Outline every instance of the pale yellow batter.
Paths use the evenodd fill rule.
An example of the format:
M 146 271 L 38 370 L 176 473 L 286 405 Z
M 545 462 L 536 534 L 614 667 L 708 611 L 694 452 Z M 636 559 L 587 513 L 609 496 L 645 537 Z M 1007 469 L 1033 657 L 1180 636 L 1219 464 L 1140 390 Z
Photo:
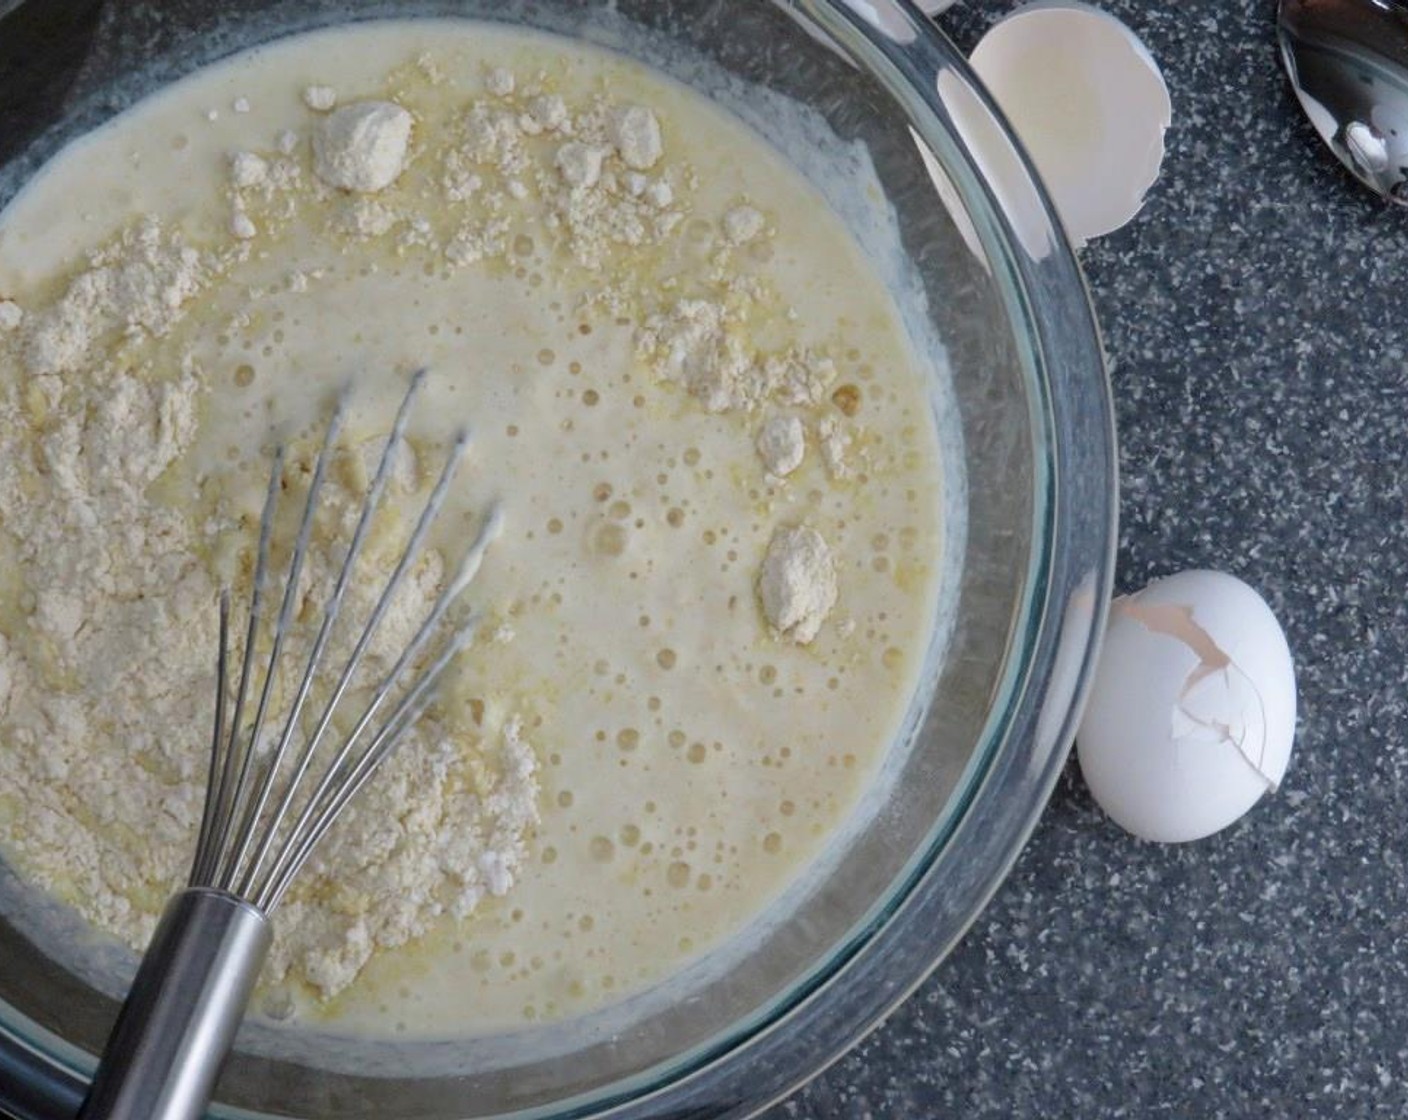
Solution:
M 490 617 L 485 640 L 467 656 L 443 715 L 450 730 L 519 717 L 540 764 L 539 822 L 513 889 L 370 959 L 349 986 L 322 1002 L 294 966 L 266 1007 L 373 1032 L 474 1033 L 583 1012 L 665 976 L 743 928 L 807 867 L 855 805 L 899 729 L 933 625 L 939 565 L 939 454 L 924 378 L 884 287 L 825 202 L 774 150 L 700 96 L 624 59 L 557 40 L 458 22 L 361 25 L 283 42 L 193 76 L 63 153 L 0 218 L 0 295 L 24 316 L 0 336 L 7 419 L 42 433 L 48 413 L 26 334 L 85 266 L 83 256 L 150 214 L 216 262 L 161 328 L 99 338 L 52 391 L 103 396 L 122 375 L 159 385 L 188 376 L 198 391 L 195 435 L 142 499 L 185 518 L 210 518 L 199 578 L 231 561 L 219 530 L 258 507 L 270 420 L 311 420 L 345 379 L 355 380 L 354 433 L 383 431 L 411 368 L 433 371 L 412 430 L 425 462 L 458 424 L 472 424 L 475 446 L 440 546 L 449 558 L 495 499 L 506 521 L 473 592 Z M 313 142 L 331 93 L 339 106 L 373 99 L 401 106 L 415 118 L 404 167 L 388 188 L 355 195 L 318 178 Z M 807 526 L 824 539 L 834 563 L 837 601 L 806 645 L 768 625 L 757 590 L 768 542 L 785 526 Z M 636 169 L 620 145 L 600 157 L 613 191 L 604 215 L 570 213 L 563 147 L 623 106 L 647 107 L 660 128 L 660 159 Z M 14 863 L 83 909 L 83 886 L 48 871 L 29 845 L 38 810 L 0 795 L 0 838 Z M 206 723 L 193 706 L 188 763 L 137 770 L 157 800 L 183 788 L 170 848 L 193 819 Z M 758 399 L 711 400 L 690 374 L 734 352 L 753 378 L 770 357 L 780 379 Z M 2 590 L 9 657 L 40 656 L 24 564 Z M 795 417 L 806 442 L 800 466 L 783 477 L 767 473 L 756 443 L 763 424 Z M 100 846 L 134 842 L 127 829 L 67 812 L 59 799 L 43 825 Z M 305 905 L 377 906 L 351 882 L 316 889 Z M 483 119 L 513 120 L 524 163 L 474 130 Z M 124 898 L 149 918 L 173 882 L 154 881 Z M 703 344 L 688 313 L 693 299 L 723 314 Z M 576 132 L 544 126 L 556 109 L 541 98 L 561 98 Z M 0 730 L 0 753 L 21 704 L 12 694 Z M 24 433 L 8 433 L 5 456 L 29 455 Z M 214 621 L 214 600 L 194 599 L 188 614 Z M 123 750 L 93 729 L 89 750 Z M 69 680 L 76 704 L 101 703 Z M 43 469 L 16 485 L 48 486 Z M 114 931 L 139 940 L 135 918 Z

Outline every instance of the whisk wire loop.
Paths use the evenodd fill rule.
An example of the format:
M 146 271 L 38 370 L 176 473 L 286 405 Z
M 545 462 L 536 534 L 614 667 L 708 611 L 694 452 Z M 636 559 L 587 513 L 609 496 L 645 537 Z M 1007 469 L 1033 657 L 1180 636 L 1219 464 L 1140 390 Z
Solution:
M 386 488 L 398 453 L 404 441 L 412 404 L 426 376 L 426 370 L 422 368 L 413 377 L 399 408 L 348 546 L 335 584 L 324 606 L 322 621 L 306 662 L 300 685 L 275 753 L 275 766 L 281 762 L 286 745 L 293 734 L 340 612 L 354 568 Z M 307 737 L 281 798 L 271 817 L 275 821 L 284 821 L 299 786 L 326 731 L 340 695 L 339 689 L 326 707 L 314 731 Z M 236 893 L 248 897 L 274 842 L 276 832 L 266 828 L 242 877 L 235 887 Z
M 473 616 L 453 629 L 430 667 L 411 673 L 446 627 L 447 616 L 474 578 L 502 522 L 497 508 L 491 510 L 429 611 L 334 750 L 320 750 L 395 596 L 420 556 L 429 533 L 443 507 L 469 443 L 467 430 L 456 435 L 441 471 L 311 730 L 304 733 L 304 711 L 323 663 L 355 569 L 404 442 L 412 404 L 426 376 L 422 370 L 411 379 L 361 507 L 333 587 L 323 603 L 320 623 L 276 737 L 266 736 L 281 658 L 300 602 L 299 589 L 326 474 L 344 424 L 346 395 L 338 401 L 315 461 L 266 655 L 256 652 L 270 623 L 266 617 L 273 593 L 272 542 L 288 455 L 284 446 L 277 447 L 261 516 L 250 610 L 237 684 L 230 701 L 230 595 L 222 593 L 217 676 L 218 689 L 207 793 L 189 885 L 227 891 L 268 913 L 277 906 L 332 824 L 430 705 L 448 665 L 472 641 L 479 620 Z M 315 760 L 331 754 L 314 783 Z M 244 715 L 253 700 L 255 711 L 247 727 Z M 381 713 L 394 696 L 389 715 Z
M 417 721 L 425 705 L 414 706 L 421 696 L 428 705 L 434 686 L 454 656 L 472 640 L 479 622 L 473 615 L 450 640 L 444 653 L 408 691 L 356 762 L 349 763 L 355 747 L 385 701 L 439 629 L 443 619 L 475 577 L 488 547 L 499 533 L 503 520 L 497 508 L 491 510 L 463 557 L 453 579 L 442 590 L 433 607 L 348 734 L 289 833 L 289 839 L 269 875 L 267 891 L 256 898 L 257 904 L 275 906 L 296 874 L 346 804 L 398 742 L 401 734 Z
M 432 608 L 389 671 L 327 765 L 322 776 L 286 836 L 286 840 L 256 898 L 261 900 L 271 895 L 270 885 L 284 879 L 286 866 L 293 860 L 309 827 L 331 790 L 335 789 L 356 746 L 385 701 L 400 684 L 408 668 L 415 663 L 439 629 L 441 621 L 467 585 L 458 575 L 444 587 Z M 461 433 L 405 547 L 341 673 L 315 735 L 321 735 L 351 681 L 380 622 L 416 556 L 445 499 L 458 464 L 468 444 L 468 433 Z M 497 513 L 490 513 L 469 553 L 481 547 L 480 540 L 498 525 Z
M 285 452 L 281 444 L 276 449 L 261 517 L 251 602 L 238 685 L 223 759 L 212 757 L 212 770 L 218 766 L 220 776 L 217 782 L 213 830 L 208 848 L 198 852 L 197 863 L 200 870 L 191 885 L 221 886 L 218 875 L 221 854 L 226 851 L 231 827 L 240 804 L 239 791 L 245 787 L 254 751 L 239 751 L 239 731 L 253 673 L 257 639 L 261 627 L 278 493 L 281 485 Z
M 266 912 L 275 908 L 319 843 L 349 803 L 376 772 L 388 755 L 398 747 L 403 736 L 419 719 L 434 698 L 436 688 L 451 662 L 473 639 L 480 620 L 472 617 L 452 639 L 432 665 L 403 696 L 387 720 L 354 764 L 328 773 L 333 779 L 327 786 L 323 797 L 309 802 L 318 805 L 319 811 L 308 828 L 292 833 L 282 858 L 264 892 L 255 902 Z
M 198 839 L 188 883 L 192 887 L 201 880 L 203 857 L 210 847 L 211 834 L 216 822 L 215 802 L 222 765 L 228 686 L 228 648 L 230 613 L 230 593 L 226 590 L 221 593 L 219 608 L 219 629 L 216 671 L 217 687 L 210 765 L 207 772 L 206 790 Z
M 290 562 L 266 671 L 253 723 L 248 738 L 250 755 L 257 756 L 261 751 L 265 721 L 273 697 L 282 650 L 289 634 L 298 599 L 302 574 L 328 464 L 342 427 L 346 406 L 345 393 L 339 399 L 316 460 Z M 240 893 L 238 875 L 266 806 L 295 725 L 302 699 L 300 694 L 288 716 L 283 733 L 262 768 L 255 792 L 247 801 L 234 841 L 225 861 L 222 881 Z

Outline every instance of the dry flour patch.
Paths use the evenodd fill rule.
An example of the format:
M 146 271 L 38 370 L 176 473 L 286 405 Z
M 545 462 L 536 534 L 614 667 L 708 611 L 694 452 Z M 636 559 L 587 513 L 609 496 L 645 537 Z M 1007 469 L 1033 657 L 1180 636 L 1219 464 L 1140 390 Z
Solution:
M 215 582 L 198 557 L 215 536 L 240 536 L 236 513 L 219 502 L 202 524 L 149 496 L 154 482 L 193 448 L 204 385 L 193 370 L 172 381 L 99 365 L 94 372 L 105 388 L 95 408 L 81 394 L 57 391 L 46 404 L 47 424 L 33 465 L 9 455 L 0 461 L 0 520 L 13 529 L 31 600 L 28 628 L 38 641 L 0 643 L 0 704 L 10 741 L 0 757 L 4 837 L 34 874 L 63 894 L 96 923 L 141 948 L 153 931 L 160 900 L 183 877 L 199 819 L 202 759 L 194 730 L 210 721 L 210 655 L 215 646 Z M 333 834 L 291 896 L 266 973 L 268 981 L 306 984 L 326 998 L 348 986 L 373 953 L 422 937 L 442 915 L 467 916 L 484 898 L 507 893 L 527 857 L 528 838 L 538 819 L 537 761 L 517 719 L 502 712 L 498 728 L 466 729 L 427 719 Z M 341 543 L 358 508 L 370 448 L 346 451 L 361 465 L 330 484 L 325 524 L 320 522 L 305 577 L 309 598 L 326 596 L 341 565 Z M 428 612 L 444 581 L 443 561 L 431 551 L 396 596 L 369 651 L 369 674 L 384 673 Z M 379 585 L 368 571 L 349 593 L 348 617 L 366 617 Z M 406 455 L 394 475 L 393 491 L 406 498 L 419 483 L 414 461 Z M 12 398 L 0 414 L 17 428 L 27 421 Z M 94 751 L 96 738 L 123 749 Z M 403 524 L 383 547 L 403 539 Z M 338 638 L 344 655 L 354 634 Z
M 91 349 L 112 342 L 115 336 L 164 335 L 180 318 L 187 303 L 200 291 L 210 277 L 211 264 L 176 232 L 167 232 L 157 219 L 148 219 L 122 235 L 115 243 L 93 255 L 90 266 L 71 280 L 63 296 L 53 305 L 27 317 L 23 359 L 30 376 L 76 372 L 88 361 Z
M 375 193 L 390 187 L 403 172 L 413 125 L 412 115 L 397 104 L 381 101 L 365 101 L 342 106 L 319 121 L 314 131 L 314 170 L 318 178 L 328 186 L 354 192 Z
M 320 85 L 310 85 L 305 88 L 302 95 L 305 105 L 310 109 L 316 112 L 329 112 L 337 105 L 337 93 L 332 87 Z
M 819 533 L 807 526 L 781 526 L 775 532 L 769 544 L 758 581 L 759 594 L 766 617 L 779 635 L 801 644 L 807 644 L 814 640 L 838 599 L 837 571 L 830 548 Z
M 756 441 L 756 447 L 765 469 L 772 476 L 785 477 L 797 469 L 802 463 L 805 452 L 805 437 L 803 424 L 798 417 L 773 417 L 766 421 L 760 429 Z

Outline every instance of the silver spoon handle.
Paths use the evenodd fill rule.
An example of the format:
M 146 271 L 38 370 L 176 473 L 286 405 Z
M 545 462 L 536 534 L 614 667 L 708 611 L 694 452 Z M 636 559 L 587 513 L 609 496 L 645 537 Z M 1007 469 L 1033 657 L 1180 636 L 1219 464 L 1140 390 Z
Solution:
M 226 892 L 194 887 L 172 897 L 165 910 L 111 1034 L 78 1120 L 198 1120 L 204 1113 L 271 942 L 270 921 L 258 908 Z

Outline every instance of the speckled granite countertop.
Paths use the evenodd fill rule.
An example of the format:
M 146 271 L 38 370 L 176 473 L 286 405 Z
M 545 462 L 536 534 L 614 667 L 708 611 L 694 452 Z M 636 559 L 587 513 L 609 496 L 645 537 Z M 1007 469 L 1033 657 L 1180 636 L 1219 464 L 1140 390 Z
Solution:
M 1302 119 L 1278 64 L 1272 0 L 1099 0 L 1139 32 L 1164 68 L 1175 106 L 1165 171 L 1140 217 L 1082 254 L 1112 360 L 1123 473 L 1118 583 L 1123 590 L 1188 566 L 1227 569 L 1259 588 L 1287 626 L 1302 699 L 1296 753 L 1281 791 L 1224 834 L 1190 846 L 1162 847 L 1133 841 L 1100 815 L 1071 763 L 1017 869 L 960 947 L 875 1036 L 767 1119 L 982 1117 L 1223 1117 L 1400 1116 L 1408 1112 L 1408 738 L 1408 361 L 1408 213 L 1390 210 L 1352 183 Z M 972 0 L 940 18 L 965 49 L 1010 3 Z

